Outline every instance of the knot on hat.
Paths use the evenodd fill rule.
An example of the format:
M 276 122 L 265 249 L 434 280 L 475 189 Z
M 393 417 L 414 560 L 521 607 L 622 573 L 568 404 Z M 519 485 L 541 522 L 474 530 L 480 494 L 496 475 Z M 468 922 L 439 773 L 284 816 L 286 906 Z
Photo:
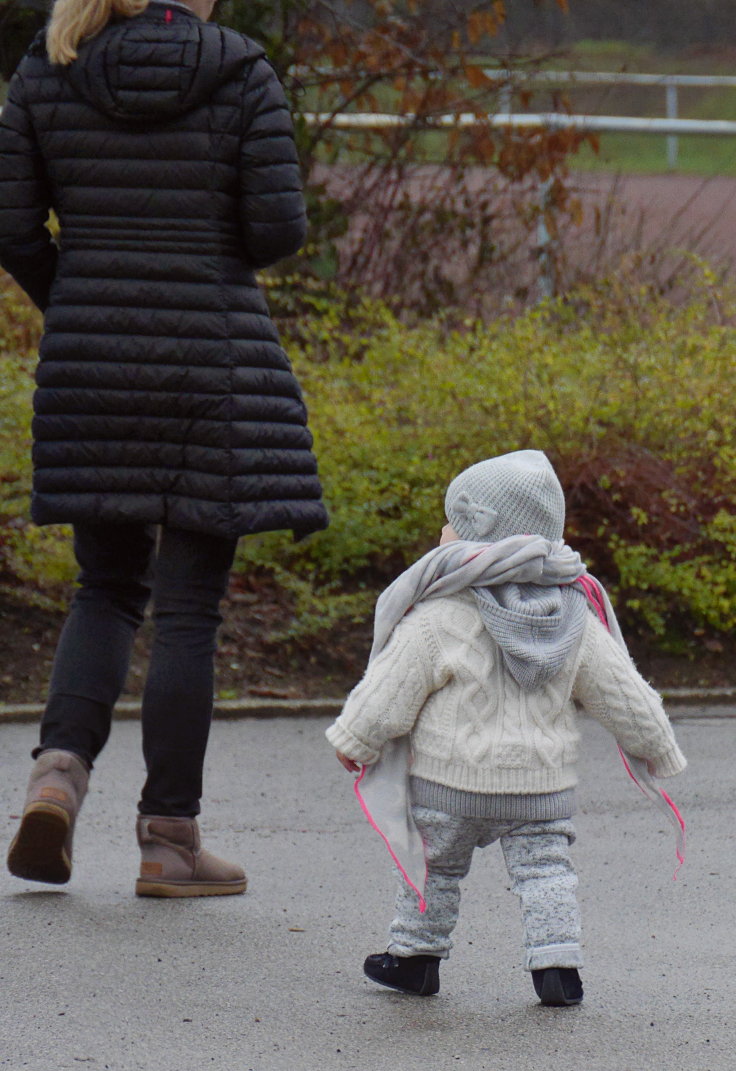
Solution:
M 457 497 L 453 505 L 456 514 L 464 519 L 471 527 L 476 536 L 482 539 L 491 535 L 498 518 L 497 512 L 470 499 L 467 493 L 461 492 Z

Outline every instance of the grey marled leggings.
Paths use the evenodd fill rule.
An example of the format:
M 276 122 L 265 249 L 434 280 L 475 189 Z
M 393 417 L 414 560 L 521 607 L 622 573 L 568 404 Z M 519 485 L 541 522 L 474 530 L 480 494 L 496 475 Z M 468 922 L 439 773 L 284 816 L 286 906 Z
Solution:
M 391 924 L 388 951 L 397 956 L 428 954 L 446 958 L 452 945 L 450 936 L 459 918 L 460 882 L 469 872 L 474 849 L 500 841 L 513 890 L 521 900 L 526 969 L 582 966 L 579 910 L 576 897 L 577 878 L 569 853 L 569 845 L 576 837 L 570 819 L 532 822 L 455 816 L 415 805 L 413 812 L 417 826 L 424 839 L 428 868 L 425 896 L 428 909 L 420 915 L 416 893 L 403 881 L 399 884 L 396 903 L 396 916 Z

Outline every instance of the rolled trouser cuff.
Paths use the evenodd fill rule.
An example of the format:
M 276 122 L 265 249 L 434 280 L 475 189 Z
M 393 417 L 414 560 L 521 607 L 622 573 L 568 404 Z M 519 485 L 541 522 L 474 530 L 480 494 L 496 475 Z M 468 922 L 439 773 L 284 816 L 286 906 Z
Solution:
M 428 955 L 435 956 L 441 959 L 448 959 L 453 942 L 449 940 L 434 942 L 423 942 L 416 946 L 396 941 L 390 940 L 387 946 L 388 953 L 399 958 L 406 958 L 421 955 Z
M 526 950 L 525 970 L 530 971 L 554 967 L 561 968 L 581 968 L 583 964 L 583 956 L 581 946 L 577 943 L 565 943 L 542 946 Z

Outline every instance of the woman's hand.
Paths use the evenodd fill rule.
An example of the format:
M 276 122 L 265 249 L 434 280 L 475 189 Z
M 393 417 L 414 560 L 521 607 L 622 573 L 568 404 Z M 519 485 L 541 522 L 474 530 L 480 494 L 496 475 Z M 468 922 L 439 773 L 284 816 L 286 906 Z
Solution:
M 354 773 L 360 771 L 360 765 L 353 760 L 349 758 L 340 751 L 336 751 L 336 755 L 339 761 L 345 768 L 347 770 Z

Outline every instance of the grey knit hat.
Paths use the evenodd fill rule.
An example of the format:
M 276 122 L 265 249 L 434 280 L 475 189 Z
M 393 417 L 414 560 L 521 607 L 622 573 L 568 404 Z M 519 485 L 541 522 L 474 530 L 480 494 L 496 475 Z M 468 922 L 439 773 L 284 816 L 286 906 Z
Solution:
M 448 521 L 461 539 L 483 542 L 495 542 L 513 535 L 540 535 L 554 542 L 562 538 L 565 518 L 565 504 L 563 490 L 551 464 L 543 452 L 534 450 L 520 450 L 479 462 L 459 474 L 449 485 L 445 499 L 445 510 Z

